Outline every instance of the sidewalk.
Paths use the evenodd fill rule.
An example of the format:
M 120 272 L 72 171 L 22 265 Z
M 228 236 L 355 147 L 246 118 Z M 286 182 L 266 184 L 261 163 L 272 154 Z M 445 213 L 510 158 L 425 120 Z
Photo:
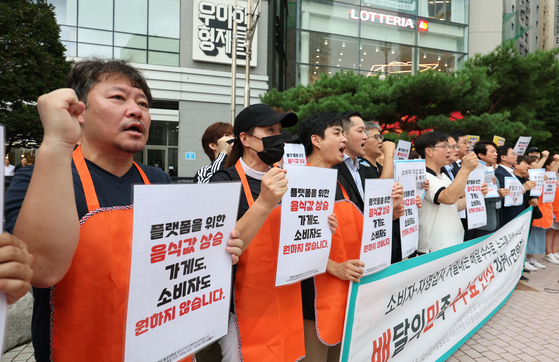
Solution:
M 446 361 L 450 362 L 490 362 L 538 361 L 551 362 L 559 360 L 559 326 L 556 322 L 559 305 L 559 265 L 553 265 L 543 260 L 543 255 L 538 255 L 537 260 L 548 268 L 524 275 L 529 278 L 529 282 L 520 282 L 512 295 L 502 308 L 475 334 L 458 350 Z M 30 343 L 15 348 L 5 354 L 0 362 L 34 362 L 32 343 Z

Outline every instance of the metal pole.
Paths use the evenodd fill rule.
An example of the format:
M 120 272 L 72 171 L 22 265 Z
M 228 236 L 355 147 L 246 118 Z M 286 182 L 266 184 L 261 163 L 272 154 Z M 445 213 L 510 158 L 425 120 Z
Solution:
M 232 42 L 232 53 L 231 76 L 231 123 L 233 126 L 236 114 L 236 64 L 237 56 L 236 58 L 237 36 L 237 22 L 236 20 L 237 0 L 235 0 L 235 6 L 233 10 L 233 19 Z
M 248 107 L 250 103 L 250 68 L 252 37 L 249 33 L 253 32 L 252 26 L 253 0 L 248 0 L 247 9 L 248 16 L 247 23 L 247 29 L 245 35 L 246 52 L 245 63 L 245 79 L 244 102 L 244 108 Z

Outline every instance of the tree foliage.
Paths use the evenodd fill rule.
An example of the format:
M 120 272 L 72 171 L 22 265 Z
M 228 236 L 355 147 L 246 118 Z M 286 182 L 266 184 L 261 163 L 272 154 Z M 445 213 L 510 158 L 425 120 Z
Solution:
M 533 136 L 533 142 L 542 142 L 551 136 L 546 122 L 540 110 L 551 102 L 550 91 L 552 84 L 559 85 L 559 64 L 555 57 L 559 50 L 534 52 L 525 57 L 519 54 L 511 43 L 496 48 L 491 54 L 478 55 L 466 62 L 465 68 L 451 73 L 426 71 L 413 75 L 394 74 L 382 80 L 377 76 L 368 77 L 358 76 L 351 72 L 339 72 L 331 76 L 324 74 L 312 85 L 296 87 L 283 92 L 271 91 L 261 97 L 262 102 L 274 107 L 280 112 L 293 111 L 302 119 L 315 112 L 323 111 L 338 112 L 351 110 L 360 112 L 365 120 L 376 120 L 387 130 L 399 129 L 400 138 L 408 139 L 422 131 L 433 128 L 445 132 L 460 129 L 486 139 L 492 139 L 493 135 L 505 137 L 509 143 L 515 143 L 517 136 Z M 454 119 L 455 112 L 460 112 L 462 119 Z
M 73 64 L 64 57 L 65 48 L 60 41 L 60 28 L 56 23 L 53 6 L 48 4 L 45 0 L 8 0 L 0 2 L 0 122 L 6 126 L 6 138 L 7 152 L 12 146 L 31 147 L 38 147 L 42 139 L 43 130 L 35 104 L 38 97 L 43 94 L 64 86 L 65 79 Z

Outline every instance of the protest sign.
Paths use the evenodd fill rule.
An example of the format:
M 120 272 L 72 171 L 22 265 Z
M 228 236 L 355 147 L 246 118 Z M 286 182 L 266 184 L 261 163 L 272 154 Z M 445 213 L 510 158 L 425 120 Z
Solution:
M 515 177 L 505 177 L 505 182 L 504 189 L 510 189 L 510 193 L 505 196 L 505 200 L 504 205 L 506 207 L 514 206 L 518 206 L 523 204 L 523 199 L 524 187 L 520 181 Z
M 495 143 L 499 148 L 499 146 L 503 146 L 505 143 L 505 138 L 501 137 L 495 135 L 493 139 L 493 143 Z
M 546 174 L 548 178 L 546 181 L 545 179 L 544 188 L 542 199 L 542 202 L 545 203 L 553 202 L 555 198 L 555 194 L 557 185 L 557 174 L 554 172 L 545 172 L 545 176 Z
M 298 144 L 286 143 L 284 146 L 284 154 L 283 159 L 284 165 L 292 164 L 299 165 L 306 165 L 307 162 L 306 159 L 304 147 L 302 144 Z
M 365 264 L 364 271 L 364 275 L 368 275 L 381 270 L 391 265 L 393 201 L 391 195 L 394 182 L 390 179 L 365 179 L 365 198 L 364 215 L 360 259 Z
M 495 172 L 494 167 L 490 166 L 486 168 L 484 181 L 487 185 L 488 191 L 487 195 L 484 197 L 488 198 L 492 198 L 499 197 L 498 191 L 497 190 L 497 186 L 494 182 L 495 176 Z
M 542 168 L 543 169 L 530 169 L 528 170 L 529 174 L 529 179 L 536 182 L 536 186 L 530 190 L 530 195 L 533 196 L 541 196 L 543 192 L 545 175 L 546 171 L 546 170 Z
M 241 182 L 185 185 L 135 185 L 133 191 L 134 212 L 133 219 L 133 238 L 125 340 L 125 361 L 178 361 L 220 338 L 227 333 L 231 291 L 231 256 L 226 251 L 227 241 L 235 225 L 238 208 Z
M 484 196 L 481 190 L 482 183 L 484 183 L 486 167 L 485 162 L 479 161 L 478 167 L 469 174 L 466 189 L 467 219 L 468 225 L 468 229 L 471 229 L 483 226 L 487 224 L 487 219 Z
M 298 167 L 294 165 L 285 165 L 289 181 L 289 190 L 284 195 L 282 202 L 280 236 L 275 286 L 279 286 L 293 283 L 325 272 L 331 247 L 332 235 L 328 221 L 328 217 L 334 210 L 337 170 L 327 168 L 307 167 Z
M 514 148 L 514 152 L 518 155 L 524 155 L 525 152 L 531 140 L 531 137 L 519 137 L 519 138 Z
M 470 152 L 472 152 L 474 148 L 476 143 L 480 140 L 480 136 L 476 135 L 467 135 L 467 137 L 470 142 Z
M 422 200 L 425 194 L 425 190 L 423 189 L 423 185 L 426 180 L 426 175 L 425 160 L 394 160 L 394 173 L 396 182 L 400 182 L 400 177 L 405 176 L 412 176 L 415 178 L 416 186 L 416 194 L 420 194 Z
M 413 177 L 407 176 L 400 177 L 400 184 L 402 185 L 404 193 L 404 198 L 402 202 L 405 207 L 405 215 L 399 218 L 401 239 L 402 258 L 405 258 L 414 253 L 417 249 L 418 244 L 419 226 L 418 208 L 416 202 L 416 196 L 415 181 Z
M 394 160 L 406 160 L 409 158 L 409 154 L 411 149 L 411 142 L 406 141 L 402 140 L 399 140 L 398 142 Z
M 511 295 L 522 273 L 524 259 L 533 209 L 529 208 L 504 227 L 490 235 L 398 263 L 378 273 L 364 277 L 359 283 L 351 283 L 347 306 L 346 319 L 342 344 L 342 362 L 380 361 L 387 362 L 420 362 L 445 361 L 469 338 L 495 314 Z

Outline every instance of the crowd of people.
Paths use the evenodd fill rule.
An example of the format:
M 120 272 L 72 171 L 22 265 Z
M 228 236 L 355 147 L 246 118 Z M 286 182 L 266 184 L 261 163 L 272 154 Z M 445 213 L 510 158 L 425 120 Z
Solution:
M 359 259 L 366 179 L 394 179 L 395 144 L 384 140 L 379 124 L 364 120 L 358 112 L 316 113 L 300 121 L 295 113 L 277 113 L 265 104 L 254 104 L 240 111 L 233 124 L 211 124 L 202 137 L 202 145 L 211 162 L 196 173 L 198 183 L 241 181 L 242 185 L 236 224 L 225 247 L 233 262 L 233 290 L 227 336 L 196 354 L 196 361 L 339 361 L 349 282 L 360 282 L 365 264 Z M 149 113 L 151 94 L 143 75 L 124 61 L 86 60 L 75 63 L 65 87 L 40 97 L 37 105 L 45 133 L 34 165 L 18 170 L 5 197 L 5 230 L 11 233 L 0 236 L 0 290 L 5 291 L 11 304 L 33 287 L 34 303 L 32 333 L 36 361 L 120 361 L 123 355 L 125 308 L 130 265 L 132 184 L 171 183 L 170 177 L 161 170 L 133 162 L 133 155 L 145 147 L 151 120 Z M 449 135 L 435 131 L 421 134 L 414 142 L 416 154 L 425 160 L 427 176 L 423 201 L 417 194 L 419 213 L 419 242 L 414 258 L 492 233 L 530 206 L 536 207 L 525 267 L 534 270 L 545 267 L 533 255 L 545 253 L 545 261 L 559 265 L 559 222 L 554 221 L 559 212 L 559 197 L 551 204 L 529 194 L 536 182 L 529 180 L 528 168 L 543 168 L 556 173 L 559 168 L 559 155 L 550 157 L 549 152 L 530 149 L 526 157 L 516 155 L 512 147 L 482 140 L 472 148 L 465 132 L 457 131 Z M 277 206 L 288 189 L 289 175 L 280 167 L 286 142 L 299 142 L 304 146 L 308 166 L 338 169 L 334 211 L 328 219 L 332 235 L 332 248 L 325 273 L 291 285 L 275 287 L 274 255 L 279 241 L 280 210 Z M 467 229 L 465 190 L 470 173 L 477 168 L 479 159 L 494 168 L 497 196 L 485 199 L 488 224 L 475 229 Z M 402 186 L 395 182 L 392 189 L 393 212 L 392 263 L 402 262 L 399 220 L 404 214 Z M 525 186 L 524 201 L 521 206 L 505 207 L 502 199 L 511 191 L 504 188 L 504 177 L 516 177 Z M 283 129 L 299 124 L 297 139 Z M 485 197 L 489 188 L 483 183 L 481 191 Z

